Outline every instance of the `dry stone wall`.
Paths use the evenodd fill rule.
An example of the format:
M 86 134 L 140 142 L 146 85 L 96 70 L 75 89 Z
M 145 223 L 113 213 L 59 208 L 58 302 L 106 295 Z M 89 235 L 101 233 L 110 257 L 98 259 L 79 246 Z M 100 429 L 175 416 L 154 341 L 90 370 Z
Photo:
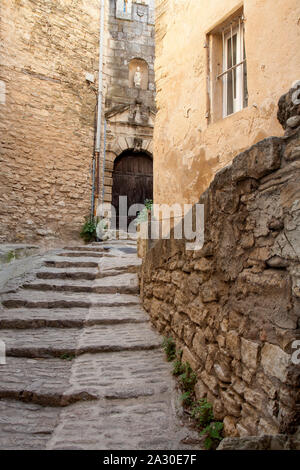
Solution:
M 219 172 L 200 200 L 205 209 L 205 243 L 200 251 L 185 251 L 185 240 L 158 240 L 144 258 L 141 274 L 141 294 L 144 306 L 149 313 L 153 323 L 163 334 L 173 336 L 179 348 L 183 349 L 183 360 L 188 361 L 197 374 L 196 394 L 198 398 L 207 397 L 213 404 L 216 419 L 224 420 L 225 433 L 228 437 L 293 432 L 300 423 L 300 370 L 293 344 L 300 336 L 300 128 L 297 118 L 289 122 L 284 138 L 271 137 L 263 140 L 236 157 L 231 164 Z M 291 106 L 291 92 L 281 99 L 279 116 L 286 113 L 284 123 L 292 116 L 300 116 L 300 106 Z

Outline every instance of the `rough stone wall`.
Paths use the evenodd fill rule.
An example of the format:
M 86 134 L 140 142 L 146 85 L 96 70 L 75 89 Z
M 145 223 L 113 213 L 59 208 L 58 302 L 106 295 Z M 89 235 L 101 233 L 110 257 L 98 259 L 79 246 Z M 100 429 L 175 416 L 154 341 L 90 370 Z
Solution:
M 9 241 L 40 240 L 44 237 L 77 237 L 85 216 L 89 214 L 91 193 L 91 177 L 90 170 L 93 153 L 96 98 L 95 93 L 86 83 L 86 73 L 97 74 L 98 64 L 99 20 L 99 0 L 55 0 L 1 0 L 1 59 L 0 80 L 5 83 L 6 93 L 1 93 L 0 108 L 1 135 L 0 214 L 0 239 Z
M 141 275 L 141 294 L 144 306 L 149 313 L 153 323 L 163 334 L 173 336 L 183 352 L 183 360 L 189 362 L 198 375 L 196 394 L 198 398 L 207 397 L 214 405 L 215 418 L 224 420 L 226 436 L 240 436 L 293 432 L 300 423 L 300 366 L 292 362 L 293 342 L 300 339 L 300 128 L 300 106 L 291 106 L 292 92 L 280 99 L 279 120 L 284 118 L 285 136 L 264 139 L 236 157 L 231 164 L 216 174 L 215 178 L 200 200 L 205 209 L 205 243 L 200 251 L 186 251 L 184 240 L 159 240 L 147 254 L 144 260 Z
M 105 118 L 107 122 L 105 176 L 104 182 L 105 194 L 105 202 L 111 202 L 114 159 L 124 151 L 129 149 L 146 151 L 152 154 L 152 147 L 154 120 L 156 111 L 155 104 L 154 63 L 155 48 L 154 25 L 154 0 L 134 1 L 128 3 L 128 10 L 125 14 L 121 7 L 122 2 L 116 2 L 116 0 L 110 0 L 106 3 L 107 13 L 107 27 L 104 70 L 105 78 L 104 106 Z M 129 76 L 130 62 L 136 59 L 144 61 L 148 68 L 148 79 L 145 89 L 135 87 L 130 81 Z

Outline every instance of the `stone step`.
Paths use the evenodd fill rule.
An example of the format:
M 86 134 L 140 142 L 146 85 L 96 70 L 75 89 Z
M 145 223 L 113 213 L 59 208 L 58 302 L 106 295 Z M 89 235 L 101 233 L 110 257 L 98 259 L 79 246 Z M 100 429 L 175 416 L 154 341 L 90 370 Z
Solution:
M 29 359 L 14 357 L 7 357 L 5 366 L 1 366 L 0 397 L 1 400 L 8 398 L 23 401 L 39 404 L 45 406 L 61 406 L 63 394 L 69 387 L 69 381 L 71 374 L 72 361 L 57 359 Z
M 163 352 L 155 350 L 149 351 L 125 351 L 101 354 L 84 354 L 72 360 L 53 359 L 27 359 L 16 357 L 8 357 L 5 366 L 1 371 L 0 394 L 0 399 L 13 399 L 48 406 L 65 406 L 76 402 L 103 398 L 112 399 L 124 399 L 161 394 L 171 390 L 173 386 L 170 373 L 171 365 L 164 360 Z
M 50 291 L 43 291 L 24 289 L 20 289 L 16 292 L 2 295 L 1 300 L 3 306 L 7 308 L 17 308 L 21 307 L 32 308 L 47 308 L 51 309 L 58 308 L 88 308 L 94 306 L 120 306 L 139 305 L 140 301 L 138 297 L 134 295 L 115 293 L 117 294 L 97 294 L 89 293 L 87 294 L 75 292 L 71 293 Z
M 100 260 L 99 265 L 99 269 L 100 273 L 108 272 L 112 270 L 119 269 L 125 269 L 129 270 L 130 268 L 134 267 L 138 268 L 141 264 L 141 259 L 137 258 L 136 255 L 123 255 L 123 256 L 107 259 L 104 257 Z
M 100 259 L 104 256 L 110 256 L 108 252 L 110 250 L 96 251 L 77 251 L 73 250 L 75 251 L 65 251 L 61 253 L 58 253 L 57 256 L 69 258 L 96 258 Z
M 143 396 L 159 395 L 172 390 L 174 383 L 171 372 L 172 366 L 165 360 L 163 352 L 159 350 L 149 350 L 145 351 L 130 351 L 110 352 L 99 354 L 84 354 L 76 358 L 73 363 L 70 381 L 70 386 L 66 393 L 69 396 L 78 396 L 82 393 L 100 398 L 115 399 L 123 399 L 136 398 Z
M 189 430 L 183 426 L 175 412 L 176 406 L 174 396 L 167 394 L 128 400 L 115 400 L 111 401 L 103 400 L 91 401 L 84 403 L 77 403 L 65 408 L 61 411 L 59 422 L 47 445 L 47 450 L 121 450 L 125 451 L 129 449 L 138 450 L 201 450 L 200 443 L 197 430 Z
M 87 245 L 88 246 L 71 246 L 69 247 L 67 246 L 62 249 L 65 251 L 74 252 L 72 251 L 79 252 L 92 252 L 100 254 L 103 253 L 107 252 L 109 249 L 108 247 L 103 246 L 99 247 L 95 246 L 91 246 Z
M 102 306 L 86 308 L 51 309 L 32 309 L 28 308 L 6 309 L 0 310 L 0 338 L 1 336 L 1 329 L 13 329 L 44 328 L 48 327 L 55 328 L 79 328 L 85 326 L 102 325 L 107 325 L 121 323 L 141 323 L 148 322 L 149 318 L 140 305 L 136 305 L 112 307 Z
M 113 294 L 117 293 L 130 294 L 139 294 L 139 288 L 136 274 L 123 274 L 113 278 L 109 277 L 98 279 L 94 281 L 86 280 L 79 280 L 75 281 L 66 279 L 67 280 L 51 280 L 47 279 L 42 281 L 37 279 L 23 285 L 24 288 L 33 290 L 50 291 L 81 292 L 94 293 L 103 294 L 101 293 Z
M 44 264 L 45 266 L 49 266 L 57 268 L 98 268 L 99 264 L 99 263 L 95 258 L 89 257 L 82 257 L 74 259 L 74 258 L 59 256 L 58 255 L 47 259 L 45 259 Z M 99 262 L 100 260 L 102 258 L 99 258 Z
M 57 357 L 61 358 L 66 355 L 77 356 L 86 353 L 93 353 L 123 351 L 149 350 L 156 349 L 161 347 L 161 339 L 154 331 L 150 329 L 145 332 L 145 327 L 143 323 L 136 324 L 98 325 L 84 328 L 83 330 L 75 328 L 46 328 L 19 330 L 15 330 L 1 329 L 1 340 L 6 343 L 6 356 L 36 358 L 42 358 Z
M 57 424 L 61 408 L 47 407 L 29 403 L 24 403 L 13 400 L 6 400 L 4 399 L 0 401 L 0 449 L 5 450 L 44 450 Z
M 42 267 L 36 274 L 37 279 L 71 279 L 75 280 L 79 279 L 86 280 L 92 280 L 96 279 L 99 272 L 98 268 L 89 268 L 85 269 L 75 268 L 69 268 L 65 270 L 58 268 Z

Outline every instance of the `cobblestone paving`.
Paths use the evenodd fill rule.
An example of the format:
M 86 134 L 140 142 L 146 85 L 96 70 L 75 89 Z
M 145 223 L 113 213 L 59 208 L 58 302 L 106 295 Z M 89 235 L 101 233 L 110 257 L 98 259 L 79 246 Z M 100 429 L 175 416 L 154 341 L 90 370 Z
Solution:
M 7 357 L 6 365 L 0 365 L 0 449 L 197 449 L 200 445 L 195 432 L 185 426 L 180 418 L 180 407 L 170 364 L 166 362 L 161 347 L 162 338 L 153 330 L 146 314 L 140 304 L 138 294 L 137 271 L 140 262 L 135 253 L 135 241 L 115 241 L 108 244 L 65 248 L 47 253 L 39 270 L 30 274 L 21 287 L 2 294 L 0 310 L 0 339 L 6 343 Z

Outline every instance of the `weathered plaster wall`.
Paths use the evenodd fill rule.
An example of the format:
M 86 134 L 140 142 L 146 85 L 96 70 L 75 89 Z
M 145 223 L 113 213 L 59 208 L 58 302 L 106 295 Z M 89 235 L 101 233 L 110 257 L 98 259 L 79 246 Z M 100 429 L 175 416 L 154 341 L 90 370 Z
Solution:
M 279 118 L 286 128 L 286 120 L 292 115 L 296 115 L 288 122 L 298 129 L 287 127 L 285 136 L 264 139 L 236 157 L 231 164 L 219 172 L 199 200 L 205 210 L 205 243 L 200 251 L 185 251 L 185 240 L 159 240 L 144 258 L 141 276 L 141 294 L 144 306 L 149 313 L 152 323 L 163 333 L 174 337 L 179 348 L 183 349 L 183 361 L 188 361 L 197 374 L 196 395 L 198 399 L 205 397 L 214 404 L 215 418 L 224 420 L 225 435 L 238 436 L 292 432 L 300 422 L 300 364 L 292 363 L 293 343 L 300 335 L 300 106 L 291 106 L 291 92 L 280 101 Z
M 1 61 L 0 78 L 6 85 L 5 101 L 0 99 L 1 143 L 0 197 L 0 237 L 4 240 L 39 240 L 45 237 L 77 237 L 85 216 L 89 214 L 91 191 L 91 180 L 90 169 L 93 152 L 96 94 L 86 83 L 86 72 L 97 74 L 98 66 L 99 0 L 58 0 L 54 2 L 49 0 L 2 0 L 0 25 L 1 29 Z
M 157 92 L 157 103 L 158 111 L 154 136 L 154 190 L 156 203 L 170 203 L 179 202 L 194 203 L 209 184 L 215 173 L 233 159 L 238 153 L 264 138 L 273 135 L 280 135 L 281 130 L 276 119 L 276 104 L 280 96 L 295 80 L 299 79 L 300 61 L 300 51 L 297 45 L 300 40 L 300 5 L 298 0 L 246 0 L 242 2 L 238 0 L 157 0 L 156 39 L 156 61 L 155 65 Z M 249 103 L 247 108 L 215 123 L 208 125 L 206 117 L 207 109 L 207 51 L 204 47 L 207 33 L 244 3 L 248 76 Z

